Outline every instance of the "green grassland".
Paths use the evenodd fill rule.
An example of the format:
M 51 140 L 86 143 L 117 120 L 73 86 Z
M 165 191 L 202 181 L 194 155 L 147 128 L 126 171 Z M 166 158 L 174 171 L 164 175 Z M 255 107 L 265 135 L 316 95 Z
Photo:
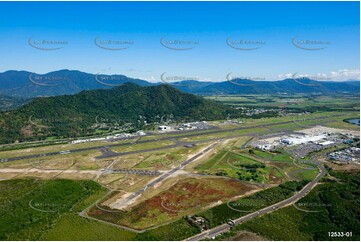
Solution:
M 225 176 L 242 180 L 263 183 L 274 183 L 279 184 L 288 180 L 311 180 L 318 174 L 318 169 L 315 167 L 311 170 L 301 168 L 294 165 L 291 157 L 286 152 L 282 151 L 275 153 L 268 152 L 255 149 L 246 149 L 242 150 L 232 145 L 229 150 L 223 150 L 215 154 L 209 159 L 195 167 L 198 172 L 221 176 Z
M 89 151 L 83 151 L 75 153 L 67 154 L 62 154 L 50 156 L 46 156 L 35 158 L 21 160 L 9 162 L 0 163 L 0 168 L 28 168 L 51 169 L 74 169 L 91 170 L 95 170 L 99 168 L 92 158 L 96 156 L 100 156 L 102 153 L 98 150 L 91 150 Z M 71 163 L 73 165 L 70 167 Z
M 56 223 L 42 238 L 44 240 L 71 240 L 80 241 L 91 240 L 117 241 L 121 240 L 124 241 L 135 240 L 136 236 L 136 233 L 125 230 L 120 229 L 115 227 L 95 221 L 86 219 L 79 216 L 75 214 L 66 214 L 59 219 Z
M 296 110 L 304 110 L 313 111 L 319 109 L 320 106 L 326 111 L 330 111 L 334 110 L 338 111 L 355 110 L 359 110 L 359 106 L 360 100 L 358 95 L 354 94 L 336 94 L 331 96 L 319 95 L 302 95 L 304 94 L 292 95 L 283 94 L 277 95 L 278 94 L 270 95 L 256 95 L 233 95 L 215 96 L 211 96 L 205 97 L 209 99 L 218 101 L 228 105 L 237 106 L 247 107 L 266 108 L 277 108 L 281 107 Z
M 269 171 L 263 163 L 257 161 L 241 155 L 228 151 L 222 151 L 217 154 L 206 162 L 196 167 L 196 170 L 210 174 L 214 175 L 227 176 L 233 178 L 239 178 L 242 180 L 254 181 L 259 182 L 263 182 L 263 175 L 268 174 Z
M 173 141 L 166 140 L 162 140 L 162 141 L 151 142 L 147 143 L 135 144 L 125 146 L 121 146 L 112 148 L 113 151 L 116 152 L 127 152 L 140 150 L 147 149 L 158 148 L 167 146 L 175 144 Z
M 178 165 L 183 162 L 187 159 L 188 155 L 195 153 L 199 149 L 204 147 L 204 143 L 203 145 L 198 145 L 191 148 L 179 147 L 167 149 L 167 153 L 161 152 L 155 152 L 147 153 L 145 154 L 143 159 L 136 165 L 132 168 L 137 168 L 142 169 L 147 168 L 164 169 L 168 169 L 176 167 Z

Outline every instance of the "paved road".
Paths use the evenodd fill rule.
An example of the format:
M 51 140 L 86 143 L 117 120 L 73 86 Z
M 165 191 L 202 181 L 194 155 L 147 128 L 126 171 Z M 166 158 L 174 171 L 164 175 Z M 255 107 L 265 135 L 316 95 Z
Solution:
M 147 188 L 153 187 L 167 178 L 179 170 L 183 169 L 184 167 L 198 158 L 215 147 L 218 144 L 216 143 L 207 147 L 207 148 L 193 156 L 193 157 L 185 161 L 175 168 L 165 173 L 156 179 L 147 184 L 147 185 L 136 192 L 132 193 L 131 195 L 124 199 L 124 200 L 120 206 L 130 203 L 131 201 L 135 199 L 143 193 L 145 192 Z
M 109 156 L 116 154 L 116 152 L 114 152 L 111 150 L 110 150 L 108 146 L 104 146 L 106 147 L 100 148 L 100 152 L 101 151 L 103 156 L 107 156 L 111 155 Z
M 249 143 L 255 138 L 253 137 L 249 138 L 240 148 L 242 150 L 244 150 Z
M 148 170 L 134 169 L 126 169 L 122 168 L 124 169 L 105 169 L 103 173 L 107 174 L 108 173 L 114 173 L 129 174 L 133 174 L 149 176 L 158 176 L 162 174 L 161 172 L 152 170 Z
M 138 144 L 156 142 L 156 141 L 165 140 L 173 138 L 178 138 L 176 139 L 204 135 L 222 133 L 226 132 L 230 132 L 244 129 L 248 129 L 273 126 L 283 124 L 292 123 L 295 121 L 286 121 L 267 124 L 248 126 L 239 127 L 230 129 L 226 129 L 222 130 L 223 129 L 212 130 L 200 131 L 195 133 L 180 135 L 172 137 L 163 137 L 156 139 L 144 140 L 140 140 L 118 144 L 112 144 L 105 146 L 104 145 L 100 146 L 96 146 L 69 150 L 53 152 L 38 154 L 22 156 L 17 157 L 7 158 L 0 157 L 0 162 L 7 162 L 27 159 L 38 158 L 46 156 L 52 156 L 62 154 L 67 154 L 80 152 L 92 150 L 100 149 L 123 146 Z M 311 119 L 304 119 L 307 120 L 320 120 L 332 117 L 341 116 L 339 115 L 334 115 L 332 116 L 319 117 Z M 169 148 L 173 148 L 177 146 L 160 147 L 159 149 Z M 183 131 L 184 133 L 189 131 Z M 150 151 L 154 151 L 151 148 Z M 163 134 L 157 134 L 160 135 L 165 135 Z M 142 151 L 145 152 L 147 151 Z M 133 153 L 128 153 L 131 154 Z M 108 157 L 110 156 L 105 156 Z
M 308 193 L 326 173 L 326 171 L 323 165 L 319 165 L 318 167 L 320 171 L 316 177 L 301 190 L 297 193 L 291 197 L 284 200 L 280 202 L 246 215 L 241 217 L 234 220 L 235 224 L 239 224 L 265 214 L 276 210 L 294 203 L 300 199 Z M 195 236 L 188 238 L 187 241 L 197 241 L 218 236 L 222 233 L 230 230 L 230 225 L 226 224 L 221 225 L 205 231 Z
M 181 146 L 178 144 L 174 144 L 172 145 L 171 145 L 160 147 L 146 149 L 131 151 L 118 153 L 114 152 L 113 153 L 109 153 L 105 155 L 104 154 L 100 156 L 94 157 L 97 159 L 110 158 L 120 156 L 122 156 L 134 154 L 143 153 L 157 151 L 165 149 L 177 148 L 175 147 Z

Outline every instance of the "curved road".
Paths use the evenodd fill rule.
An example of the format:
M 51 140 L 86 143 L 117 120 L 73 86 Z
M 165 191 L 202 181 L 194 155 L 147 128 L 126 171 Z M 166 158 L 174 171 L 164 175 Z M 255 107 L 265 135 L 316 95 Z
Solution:
M 284 200 L 280 202 L 264 208 L 257 211 L 238 218 L 234 220 L 235 224 L 239 224 L 254 218 L 276 210 L 285 207 L 294 203 L 300 199 L 308 193 L 326 173 L 326 170 L 323 165 L 320 164 L 318 167 L 320 171 L 315 178 L 297 193 L 291 197 Z M 227 224 L 223 224 L 208 230 L 204 231 L 201 233 L 185 240 L 190 241 L 197 241 L 218 236 L 219 235 L 224 232 L 228 232 L 230 230 L 231 226 Z

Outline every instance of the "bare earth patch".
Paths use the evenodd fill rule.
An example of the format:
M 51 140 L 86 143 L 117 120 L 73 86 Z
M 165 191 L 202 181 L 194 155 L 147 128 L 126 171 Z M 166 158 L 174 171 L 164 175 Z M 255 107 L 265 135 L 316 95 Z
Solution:
M 90 216 L 116 224 L 138 229 L 143 229 L 168 222 L 182 217 L 186 215 L 198 213 L 227 201 L 231 198 L 248 194 L 260 189 L 258 185 L 242 182 L 234 179 L 220 178 L 185 178 L 178 181 L 168 189 L 163 191 L 152 197 L 133 206 L 129 209 L 117 212 L 111 212 L 107 213 L 105 209 L 114 209 L 118 198 L 121 200 L 130 194 L 121 194 L 115 198 L 113 197 L 111 202 L 106 201 L 101 204 L 108 205 L 101 211 L 95 207 L 88 212 Z

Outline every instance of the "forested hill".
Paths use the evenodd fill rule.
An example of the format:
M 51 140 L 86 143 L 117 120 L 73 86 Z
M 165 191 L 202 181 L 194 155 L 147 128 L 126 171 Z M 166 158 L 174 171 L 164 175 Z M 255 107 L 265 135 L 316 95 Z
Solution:
M 127 84 L 111 89 L 84 91 L 74 95 L 66 95 L 51 97 L 40 97 L 16 110 L 0 113 L 0 143 L 11 142 L 15 140 L 34 139 L 38 139 L 51 136 L 64 137 L 72 137 L 94 133 L 94 129 L 102 125 L 109 127 L 120 126 L 126 123 L 132 123 L 140 128 L 146 124 L 199 120 L 207 120 L 224 119 L 228 114 L 234 112 L 230 108 L 226 107 L 219 103 L 205 99 L 201 97 L 185 93 L 168 85 L 163 85 L 143 87 L 128 82 Z

